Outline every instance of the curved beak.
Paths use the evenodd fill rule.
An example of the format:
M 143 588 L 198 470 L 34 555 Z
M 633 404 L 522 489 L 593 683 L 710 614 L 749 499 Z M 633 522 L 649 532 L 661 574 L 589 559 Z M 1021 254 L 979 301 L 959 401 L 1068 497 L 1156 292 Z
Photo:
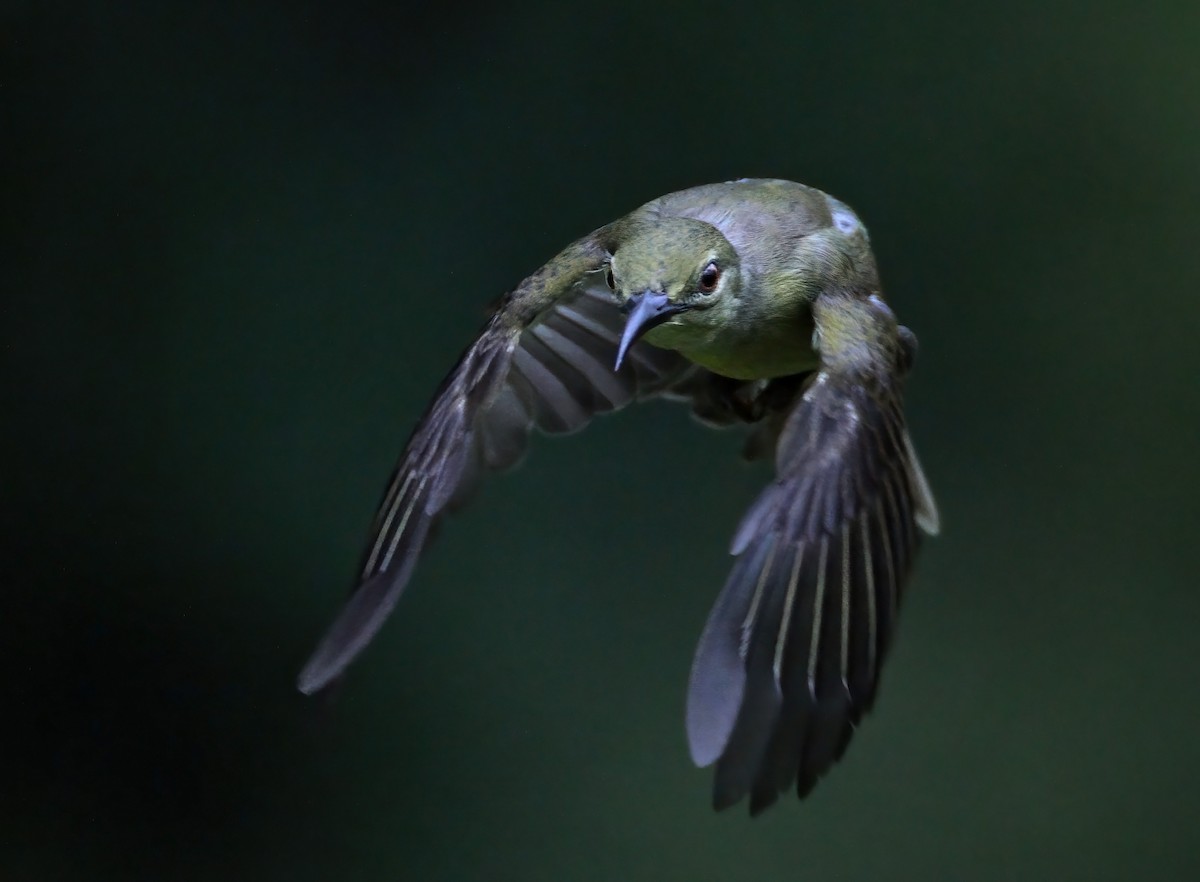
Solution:
M 619 370 L 629 347 L 652 328 L 666 321 L 675 314 L 683 310 L 682 306 L 671 302 L 665 293 L 646 291 L 631 296 L 621 309 L 628 314 L 614 369 Z

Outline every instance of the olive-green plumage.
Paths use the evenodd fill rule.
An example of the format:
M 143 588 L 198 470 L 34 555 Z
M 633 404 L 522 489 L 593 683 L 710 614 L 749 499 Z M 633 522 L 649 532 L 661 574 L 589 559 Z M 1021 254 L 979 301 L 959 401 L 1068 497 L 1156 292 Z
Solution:
M 402 455 L 380 506 L 354 593 L 299 678 L 299 689 L 312 694 L 336 679 L 376 633 L 401 593 L 437 519 L 463 502 L 484 472 L 510 467 L 521 458 L 533 427 L 550 433 L 577 431 L 593 416 L 660 393 L 688 399 L 701 421 L 711 425 L 750 424 L 746 456 L 773 458 L 777 475 L 745 515 L 731 543 L 735 561 L 697 647 L 688 691 L 687 732 L 693 760 L 702 767 L 715 763 L 714 805 L 720 809 L 749 795 L 752 814 L 762 810 L 790 785 L 803 797 L 844 750 L 855 726 L 873 701 L 901 595 L 922 533 L 937 533 L 939 517 L 906 429 L 902 408 L 903 381 L 917 351 L 914 335 L 899 325 L 883 300 L 866 230 L 849 207 L 817 190 L 782 180 L 743 180 L 703 186 L 661 197 L 570 245 L 511 292 L 445 381 Z

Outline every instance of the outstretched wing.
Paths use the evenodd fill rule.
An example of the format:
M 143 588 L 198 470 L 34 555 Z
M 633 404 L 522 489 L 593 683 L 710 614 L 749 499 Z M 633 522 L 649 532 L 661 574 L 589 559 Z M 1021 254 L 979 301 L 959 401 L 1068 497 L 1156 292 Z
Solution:
M 484 473 L 511 467 L 522 457 L 533 428 L 559 434 L 581 429 L 595 414 L 620 408 L 634 400 L 661 392 L 687 373 L 690 365 L 677 354 L 640 343 L 631 348 L 619 371 L 613 367 L 624 320 L 600 273 L 609 255 L 595 233 L 568 248 L 509 295 L 478 338 L 447 376 L 400 458 L 375 519 L 358 586 L 297 679 L 302 692 L 315 693 L 336 678 L 375 635 L 397 601 L 438 519 L 464 501 Z
M 901 405 L 902 382 L 916 344 L 909 331 L 898 327 L 890 310 L 876 297 L 823 294 L 813 306 L 822 365 L 798 396 L 776 443 L 776 477 L 746 513 L 731 546 L 737 558 L 704 630 L 694 659 L 688 695 L 687 728 L 693 760 L 702 767 L 715 762 L 714 806 L 720 810 L 749 794 L 752 814 L 768 806 L 794 781 L 802 798 L 844 750 L 859 719 L 872 705 L 901 594 L 919 542 L 918 527 L 936 533 L 938 515 L 906 431 Z

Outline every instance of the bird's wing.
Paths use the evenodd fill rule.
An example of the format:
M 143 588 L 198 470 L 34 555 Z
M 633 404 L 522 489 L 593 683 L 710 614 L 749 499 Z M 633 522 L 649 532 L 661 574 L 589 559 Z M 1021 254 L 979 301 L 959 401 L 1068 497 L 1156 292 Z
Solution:
M 919 542 L 918 528 L 936 533 L 937 513 L 907 433 L 901 407 L 901 385 L 916 343 L 878 297 L 823 294 L 814 305 L 821 365 L 798 396 L 776 442 L 776 477 L 746 514 L 731 545 L 736 561 L 703 632 L 694 660 L 688 693 L 687 730 L 693 759 L 702 767 L 715 762 L 714 807 L 723 809 L 749 793 L 752 814 L 771 804 L 794 781 L 801 797 L 842 753 L 857 723 L 873 701 L 905 580 Z
M 302 692 L 315 693 L 336 678 L 373 637 L 397 601 L 438 519 L 464 501 L 484 473 L 511 467 L 521 458 L 534 427 L 549 433 L 575 432 L 595 414 L 621 408 L 633 400 L 664 392 L 694 369 L 677 354 L 641 343 L 632 346 L 619 370 L 613 368 L 624 319 L 602 277 L 609 254 L 602 240 L 595 234 L 571 246 L 508 296 L 475 343 L 467 349 L 445 380 L 401 455 L 376 516 L 356 589 L 297 679 Z

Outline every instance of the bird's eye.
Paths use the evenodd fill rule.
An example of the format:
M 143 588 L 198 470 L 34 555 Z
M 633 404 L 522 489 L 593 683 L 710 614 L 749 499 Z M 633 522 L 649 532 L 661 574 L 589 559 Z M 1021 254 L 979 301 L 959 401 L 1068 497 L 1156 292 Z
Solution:
M 606 270 L 605 279 L 606 283 L 610 289 L 615 291 L 615 281 L 611 265 Z
M 701 293 L 709 294 L 715 291 L 719 282 L 721 273 L 720 267 L 715 263 L 709 263 L 702 272 L 699 278 L 698 284 L 698 288 Z

